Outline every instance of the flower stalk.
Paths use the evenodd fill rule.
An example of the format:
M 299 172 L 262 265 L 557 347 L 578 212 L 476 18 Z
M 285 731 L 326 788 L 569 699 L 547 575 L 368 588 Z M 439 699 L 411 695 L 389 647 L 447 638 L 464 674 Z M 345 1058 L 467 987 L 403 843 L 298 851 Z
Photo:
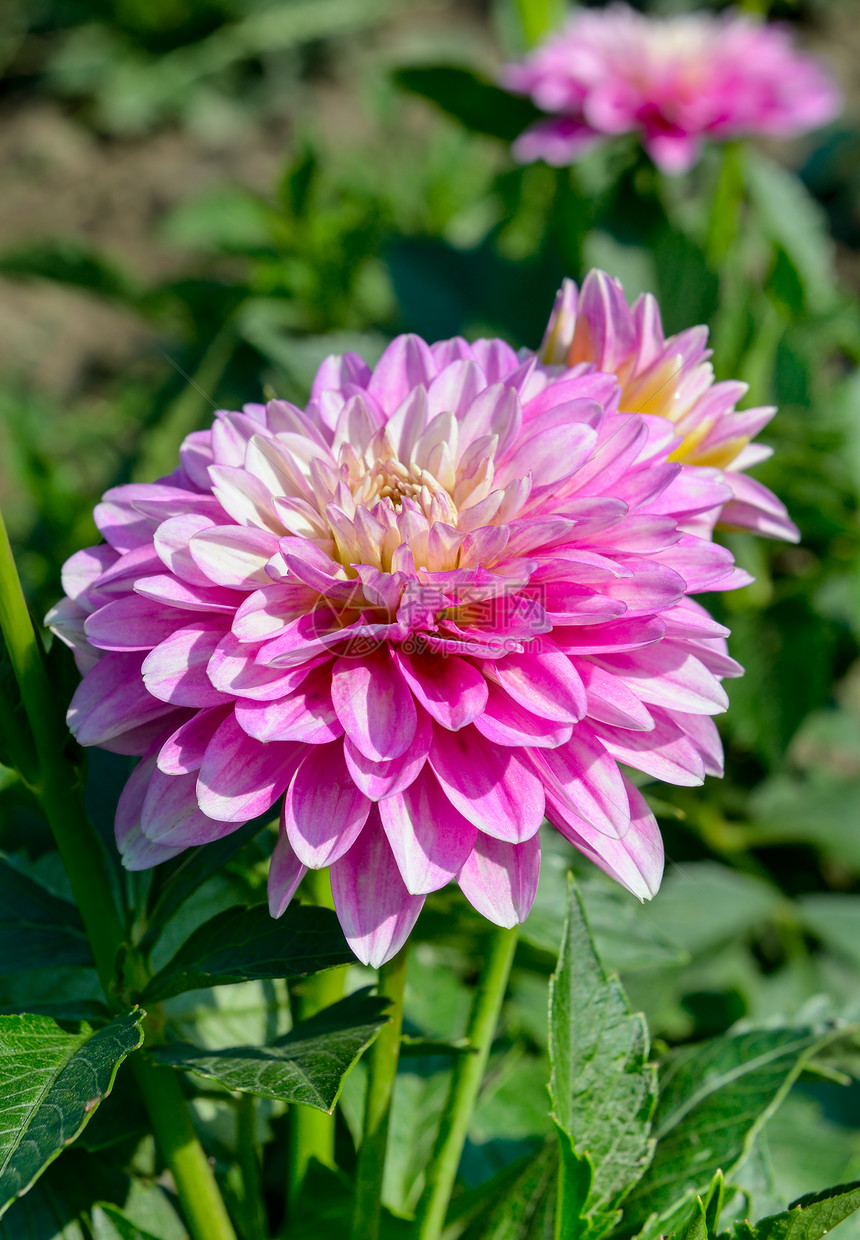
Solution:
M 352 1240 L 378 1240 L 381 1212 L 381 1198 L 392 1096 L 398 1063 L 402 1027 L 407 951 L 406 947 L 379 969 L 378 993 L 390 1001 L 390 1019 L 380 1032 L 368 1054 L 368 1078 L 362 1142 L 358 1154 Z
M 436 1141 L 427 1172 L 425 1186 L 417 1214 L 417 1240 L 440 1240 L 471 1118 L 485 1072 L 495 1030 L 497 1026 L 515 953 L 518 927 L 496 929 L 478 984 L 466 1034 L 471 1052 L 460 1056 L 456 1062 Z
M 308 1106 L 296 1104 L 291 1110 L 291 1136 L 289 1150 L 288 1185 L 288 1198 L 291 1209 L 295 1207 L 309 1163 L 314 1159 L 328 1167 L 335 1167 L 335 1120 L 333 1115 Z M 299 1019 L 308 1019 L 343 997 L 346 971 L 345 966 L 312 975 L 302 982 L 297 1015 Z M 304 880 L 305 888 L 315 904 L 328 908 L 334 908 L 328 870 L 309 870 Z
M 0 512 L 0 626 L 21 695 L 35 746 L 36 770 L 33 780 L 22 772 L 44 810 L 78 905 L 101 984 L 110 1007 L 117 1011 L 120 1005 L 116 985 L 115 956 L 125 937 L 121 918 L 114 899 L 104 853 L 85 810 L 80 772 L 67 753 L 68 738 L 59 717 L 40 645 L 25 601 L 3 517 Z M 197 1138 L 175 1074 L 170 1069 L 158 1068 L 139 1054 L 129 1061 L 149 1113 L 161 1153 L 171 1170 L 194 1240 L 237 1240 L 205 1154 Z

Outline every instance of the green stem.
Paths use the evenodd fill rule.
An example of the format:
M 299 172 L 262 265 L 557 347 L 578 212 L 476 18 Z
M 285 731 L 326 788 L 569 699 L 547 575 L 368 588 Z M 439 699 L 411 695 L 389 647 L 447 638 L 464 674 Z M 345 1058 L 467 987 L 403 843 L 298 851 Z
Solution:
M 715 271 L 721 271 L 727 264 L 727 260 L 734 247 L 739 231 L 744 198 L 743 145 L 739 142 L 727 142 L 722 149 L 720 169 L 710 211 L 705 242 L 705 253 L 709 266 Z
M 380 1226 L 382 1185 L 384 1172 L 391 1104 L 399 1056 L 403 1015 L 403 1002 L 406 974 L 407 947 L 405 945 L 395 957 L 379 968 L 378 993 L 390 1001 L 390 1020 L 382 1029 L 368 1054 L 368 1078 L 362 1141 L 359 1149 L 356 1175 L 355 1204 L 351 1231 L 352 1240 L 377 1240 Z
M 256 1114 L 256 1100 L 254 1095 L 243 1093 L 238 1096 L 237 1109 L 237 1155 L 242 1177 L 246 1240 L 266 1240 L 268 1229 L 263 1193 L 261 1171 L 257 1149 Z
M 130 1062 L 152 1123 L 159 1149 L 172 1174 L 193 1240 L 236 1240 L 236 1235 L 205 1153 L 196 1134 L 177 1076 L 172 1069 L 156 1066 L 144 1056 L 135 1056 Z
M 288 1174 L 288 1198 L 291 1209 L 295 1207 L 310 1161 L 314 1159 L 328 1167 L 335 1167 L 335 1116 L 309 1106 L 296 1104 L 291 1108 Z M 344 993 L 346 968 L 340 967 L 312 975 L 301 983 L 301 991 L 296 1013 L 299 1020 L 307 1019 L 342 998 Z M 304 888 L 316 904 L 333 909 L 330 881 L 327 870 L 309 871 L 304 881 Z
M 424 1191 L 419 1204 L 416 1221 L 418 1240 L 440 1240 L 471 1118 L 485 1072 L 493 1037 L 498 1021 L 514 957 L 517 939 L 517 927 L 496 929 L 478 984 L 467 1031 L 471 1053 L 461 1055 L 456 1062 L 437 1138 L 427 1171 Z
M 109 1005 L 116 1011 L 122 1006 L 116 987 L 115 957 L 125 937 L 122 920 L 114 899 L 104 852 L 86 813 L 80 773 L 68 754 L 69 739 L 58 713 L 42 652 L 22 591 L 3 518 L 0 513 L 0 625 L 35 744 L 38 773 L 31 785 L 45 812 L 78 905 L 97 970 Z M 156 1068 L 140 1055 L 130 1061 L 149 1113 L 157 1141 L 173 1176 L 195 1240 L 237 1240 L 204 1152 L 197 1139 L 177 1079 L 171 1070 Z

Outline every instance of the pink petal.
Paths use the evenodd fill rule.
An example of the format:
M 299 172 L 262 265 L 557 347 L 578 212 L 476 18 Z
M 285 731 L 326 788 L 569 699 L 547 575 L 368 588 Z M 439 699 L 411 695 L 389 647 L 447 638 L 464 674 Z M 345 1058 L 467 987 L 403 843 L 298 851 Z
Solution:
M 481 830 L 496 838 L 518 843 L 530 837 L 538 830 L 544 814 L 544 796 L 542 782 L 516 751 L 493 747 L 474 727 L 454 733 L 434 726 L 434 736 L 429 758 L 431 767 L 449 799 L 465 818 Z
M 331 695 L 331 677 L 328 665 L 309 673 L 289 696 L 273 701 L 238 701 L 234 714 L 241 727 L 251 736 L 261 741 L 298 741 L 315 745 L 326 743 L 335 739 L 343 734 L 343 728 L 336 716 Z
M 566 804 L 571 811 L 601 833 L 614 837 L 622 837 L 629 828 L 630 812 L 623 779 L 616 763 L 585 726 L 574 729 L 570 742 L 556 749 L 536 751 L 532 756 L 535 767 L 545 780 L 547 791 Z
M 225 695 L 213 686 L 206 671 L 214 652 L 224 637 L 224 629 L 204 622 L 179 629 L 153 649 L 143 662 L 142 671 L 145 686 L 154 697 L 175 705 L 201 707 L 216 706 L 225 702 Z
M 571 737 L 573 725 L 561 723 L 537 716 L 519 704 L 497 685 L 489 683 L 489 693 L 487 705 L 481 715 L 474 721 L 476 729 L 487 739 L 497 745 L 513 747 L 526 747 L 553 748 L 566 742 Z
M 304 865 L 317 869 L 330 864 L 349 849 L 367 820 L 372 804 L 354 784 L 346 767 L 341 742 L 314 746 L 307 751 L 293 777 L 284 800 L 282 811 L 282 825 L 296 854 Z
M 189 544 L 189 550 L 195 563 L 211 584 L 232 589 L 250 590 L 269 583 L 271 579 L 265 571 L 266 564 L 278 550 L 278 539 L 270 531 L 240 526 L 224 525 L 201 531 L 193 536 Z
M 134 595 L 130 595 L 109 603 L 90 615 L 83 626 L 88 642 L 100 649 L 113 651 L 150 650 L 175 630 L 182 621 L 176 610 Z
M 232 633 L 226 633 L 214 652 L 208 666 L 207 673 L 214 687 L 226 693 L 254 700 L 274 700 L 284 698 L 300 684 L 313 668 L 328 660 L 332 657 L 325 651 L 289 669 L 261 666 L 254 661 L 260 648 L 258 644 L 245 644 L 237 640 Z
M 99 745 L 170 713 L 173 708 L 148 694 L 141 677 L 141 654 L 108 653 L 88 672 L 76 690 L 67 713 L 67 724 L 81 745 Z
M 183 514 L 169 519 L 161 524 L 156 531 L 153 539 L 155 548 L 161 561 L 175 575 L 192 585 L 208 588 L 212 583 L 195 563 L 189 549 L 189 542 L 192 536 L 216 525 L 209 516 L 190 514 Z
M 233 619 L 232 630 L 237 639 L 244 642 L 259 642 L 276 636 L 287 622 L 312 609 L 316 602 L 316 593 L 303 585 L 281 584 L 270 584 L 265 588 L 255 591 L 241 603 Z
M 227 705 L 197 712 L 166 739 L 159 750 L 157 760 L 158 769 L 169 775 L 180 775 L 199 770 L 207 747 L 218 728 L 232 710 L 232 705 Z
M 291 743 L 274 742 L 266 745 L 250 739 L 231 714 L 219 727 L 208 746 L 200 769 L 197 786 L 198 802 L 202 811 L 216 820 L 243 823 L 267 811 L 286 789 L 302 754 L 302 747 Z
M 116 563 L 119 557 L 117 551 L 108 545 L 102 545 L 84 549 L 72 555 L 64 564 L 61 573 L 61 579 L 64 592 L 68 597 L 76 601 L 85 602 L 88 591 L 98 580 L 102 573 Z
M 489 674 L 512 699 L 533 714 L 563 723 L 574 723 L 580 720 L 586 712 L 587 702 L 582 680 L 568 655 L 559 650 L 547 637 L 536 641 L 537 651 L 527 647 L 524 653 L 508 655 L 494 664 Z
M 728 707 L 728 699 L 720 683 L 698 658 L 685 647 L 684 642 L 664 641 L 643 651 L 597 657 L 598 664 L 627 683 L 636 695 L 645 702 L 671 710 L 675 709 L 693 713 L 717 714 Z
M 418 701 L 431 716 L 446 729 L 457 730 L 474 721 L 486 704 L 488 693 L 486 680 L 481 672 L 466 660 L 452 656 L 408 654 L 396 650 L 394 658 L 407 684 Z
M 472 850 L 477 834 L 476 828 L 455 809 L 426 765 L 416 779 L 404 790 L 379 802 L 379 812 L 382 824 L 407 890 L 413 894 L 421 894 L 436 890 L 455 877 Z
M 703 783 L 705 775 L 703 759 L 695 745 L 670 717 L 656 707 L 651 712 L 655 725 L 651 732 L 635 732 L 613 728 L 597 722 L 589 723 L 590 729 L 617 761 L 670 783 L 682 786 L 696 786 Z
M 655 726 L 652 717 L 637 695 L 618 676 L 584 659 L 578 665 L 586 690 L 588 705 L 588 717 L 617 727 L 635 730 L 650 731 Z
M 380 823 L 378 813 L 374 811 L 360 835 L 347 853 L 332 865 L 330 873 L 335 907 L 347 940 L 361 963 L 377 968 L 396 954 L 407 938 L 424 903 L 424 895 L 409 895 Z
M 270 861 L 268 875 L 268 903 L 270 915 L 274 918 L 279 918 L 285 912 L 307 871 L 307 867 L 302 864 L 294 852 L 285 833 L 281 830 Z
M 143 833 L 140 826 L 141 811 L 150 780 L 155 770 L 155 754 L 151 753 L 138 764 L 127 782 L 119 799 L 115 819 L 115 836 L 124 867 L 129 870 L 140 870 L 150 868 L 177 855 L 183 850 L 181 846 L 172 847 L 153 843 Z
M 413 388 L 421 384 L 428 386 L 435 372 L 435 367 L 431 353 L 425 342 L 415 335 L 401 335 L 393 340 L 387 347 L 375 367 L 367 384 L 367 391 L 388 414 L 393 413 Z
M 406 753 L 389 761 L 377 761 L 369 758 L 356 747 L 348 735 L 344 739 L 344 755 L 346 764 L 354 783 L 367 797 L 374 801 L 381 800 L 408 787 L 422 769 L 427 759 L 432 739 L 432 727 L 429 717 L 423 710 L 418 710 L 416 734 Z
M 235 594 L 223 588 L 194 586 L 175 577 L 166 574 L 150 576 L 136 581 L 134 587 L 137 594 L 177 609 L 183 610 L 232 614 L 235 609 Z
M 505 927 L 511 927 L 524 921 L 533 903 L 537 890 L 540 868 L 540 843 L 538 834 L 519 844 L 501 841 L 479 833 L 473 850 L 459 873 L 458 882 L 463 893 L 476 910 L 495 924 Z
M 202 813 L 197 804 L 195 774 L 169 776 L 156 769 L 151 775 L 141 811 L 140 825 L 143 832 L 152 842 L 184 847 L 203 845 L 237 830 L 239 824 L 216 822 Z
M 370 654 L 357 658 L 340 658 L 335 661 L 332 671 L 332 697 L 337 715 L 354 744 L 370 759 L 387 760 L 403 755 L 414 739 L 417 725 L 417 714 L 414 699 L 388 647 L 384 646 Z
M 631 809 L 630 828 L 623 839 L 613 839 L 593 830 L 588 824 L 578 820 L 557 803 L 552 795 L 548 795 L 548 817 L 565 838 L 609 875 L 628 889 L 641 900 L 649 899 L 656 894 L 662 877 L 664 860 L 662 839 L 655 819 L 638 790 L 628 782 L 627 790 Z

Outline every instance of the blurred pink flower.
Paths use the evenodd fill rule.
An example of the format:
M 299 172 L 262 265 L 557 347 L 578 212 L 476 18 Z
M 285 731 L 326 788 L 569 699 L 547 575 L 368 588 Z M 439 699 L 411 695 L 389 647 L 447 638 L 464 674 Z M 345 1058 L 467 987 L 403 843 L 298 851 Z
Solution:
M 562 29 L 519 63 L 506 66 L 502 79 L 508 90 L 528 96 L 551 117 L 530 127 L 514 144 L 514 156 L 524 163 L 539 159 L 558 166 L 569 164 L 596 141 L 611 135 L 636 132 L 653 161 L 668 174 L 684 173 L 698 160 L 703 139 L 725 140 L 757 135 L 782 138 L 811 130 L 831 120 L 839 111 L 839 95 L 823 68 L 811 58 L 796 51 L 786 28 L 762 24 L 744 15 L 695 13 L 668 18 L 646 17 L 620 3 L 601 10 L 578 10 Z
M 212 429 L 186 438 L 177 471 L 157 483 L 109 490 L 94 514 L 107 543 L 75 554 L 64 568 L 65 597 L 47 619 L 86 673 L 68 713 L 79 742 L 142 756 L 119 802 L 115 833 L 127 867 L 140 869 L 222 836 L 281 802 L 281 828 L 268 879 L 272 913 L 281 914 L 308 867 L 329 867 L 338 916 L 358 958 L 379 965 L 403 944 L 428 893 L 455 879 L 478 911 L 502 926 L 523 920 L 534 898 L 539 868 L 538 830 L 544 815 L 573 845 L 642 899 L 657 891 L 664 861 L 657 823 L 618 762 L 676 784 L 693 785 L 721 769 L 721 746 L 712 718 L 727 706 L 720 680 L 741 670 L 725 651 L 725 632 L 689 594 L 746 584 L 728 551 L 684 528 L 730 498 L 720 471 L 671 463 L 675 429 L 664 419 L 619 412 L 615 376 L 546 366 L 496 340 L 439 342 L 395 338 L 373 370 L 353 353 L 323 363 L 305 411 L 280 400 L 218 415 Z
M 694 327 L 665 339 L 658 305 L 651 293 L 640 296 L 632 307 L 628 306 L 621 283 L 599 270 L 590 271 L 579 291 L 572 279 L 563 281 L 538 354 L 543 362 L 571 367 L 586 363 L 616 376 L 621 386 L 620 410 L 665 417 L 673 424 L 677 438 L 669 458 L 690 465 L 723 469 L 732 494 L 727 505 L 700 518 L 700 523 L 717 518 L 724 525 L 794 542 L 800 537 L 783 504 L 765 486 L 741 472 L 771 456 L 771 448 L 750 442 L 777 412 L 773 406 L 739 410 L 734 407 L 747 391 L 747 385 L 737 381 L 714 382 L 705 326 Z

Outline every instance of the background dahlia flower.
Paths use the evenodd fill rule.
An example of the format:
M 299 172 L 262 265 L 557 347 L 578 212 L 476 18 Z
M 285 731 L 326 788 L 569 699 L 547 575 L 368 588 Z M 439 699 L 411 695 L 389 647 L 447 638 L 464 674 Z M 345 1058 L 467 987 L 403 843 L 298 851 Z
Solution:
M 722 509 L 702 515 L 700 526 L 717 516 L 722 524 L 796 542 L 800 534 L 774 493 L 742 471 L 770 457 L 772 448 L 750 442 L 777 412 L 774 406 L 737 410 L 735 406 L 749 388 L 742 381 L 714 381 L 706 326 L 696 326 L 668 338 L 664 337 L 658 304 L 652 294 L 642 294 L 630 308 L 620 282 L 601 271 L 592 270 L 580 289 L 569 278 L 562 283 L 538 354 L 543 362 L 571 367 L 586 363 L 616 376 L 621 387 L 620 410 L 664 417 L 671 421 L 678 437 L 669 458 L 690 465 L 720 468 L 725 471 L 724 480 L 733 493 Z
M 527 95 L 552 117 L 529 128 L 514 144 L 514 156 L 524 163 L 539 159 L 558 166 L 569 164 L 596 141 L 611 135 L 636 132 L 653 161 L 668 174 L 683 173 L 698 160 L 703 139 L 726 140 L 755 135 L 782 138 L 811 130 L 831 120 L 839 110 L 839 95 L 823 69 L 812 59 L 795 51 L 786 28 L 758 23 L 744 15 L 697 13 L 665 18 L 641 15 L 622 3 L 599 10 L 577 10 L 564 27 L 521 62 L 505 67 L 501 81 L 511 91 Z
M 108 492 L 94 514 L 106 543 L 77 553 L 64 566 L 65 597 L 47 619 L 74 651 L 84 676 L 69 709 L 68 723 L 81 743 L 141 756 L 117 807 L 116 836 L 127 867 L 141 869 L 227 834 L 281 801 L 281 827 L 268 878 L 271 910 L 281 914 L 308 867 L 329 867 L 335 905 L 348 940 L 361 960 L 377 965 L 394 954 L 407 936 L 428 893 L 455 879 L 476 909 L 501 926 L 523 920 L 535 895 L 539 866 L 538 829 L 545 815 L 570 843 L 641 898 L 657 891 L 664 859 L 657 823 L 618 763 L 677 784 L 694 785 L 721 769 L 721 747 L 712 717 L 728 704 L 720 680 L 741 670 L 725 651 L 725 631 L 689 595 L 747 583 L 728 551 L 686 527 L 731 499 L 721 471 L 674 462 L 676 428 L 664 418 L 618 411 L 621 391 L 614 375 L 548 366 L 495 340 L 426 343 L 413 335 L 395 338 L 372 371 L 356 354 L 329 358 L 319 369 L 306 410 L 280 400 L 218 415 L 211 429 L 186 438 L 176 472 L 154 484 L 120 486 Z

